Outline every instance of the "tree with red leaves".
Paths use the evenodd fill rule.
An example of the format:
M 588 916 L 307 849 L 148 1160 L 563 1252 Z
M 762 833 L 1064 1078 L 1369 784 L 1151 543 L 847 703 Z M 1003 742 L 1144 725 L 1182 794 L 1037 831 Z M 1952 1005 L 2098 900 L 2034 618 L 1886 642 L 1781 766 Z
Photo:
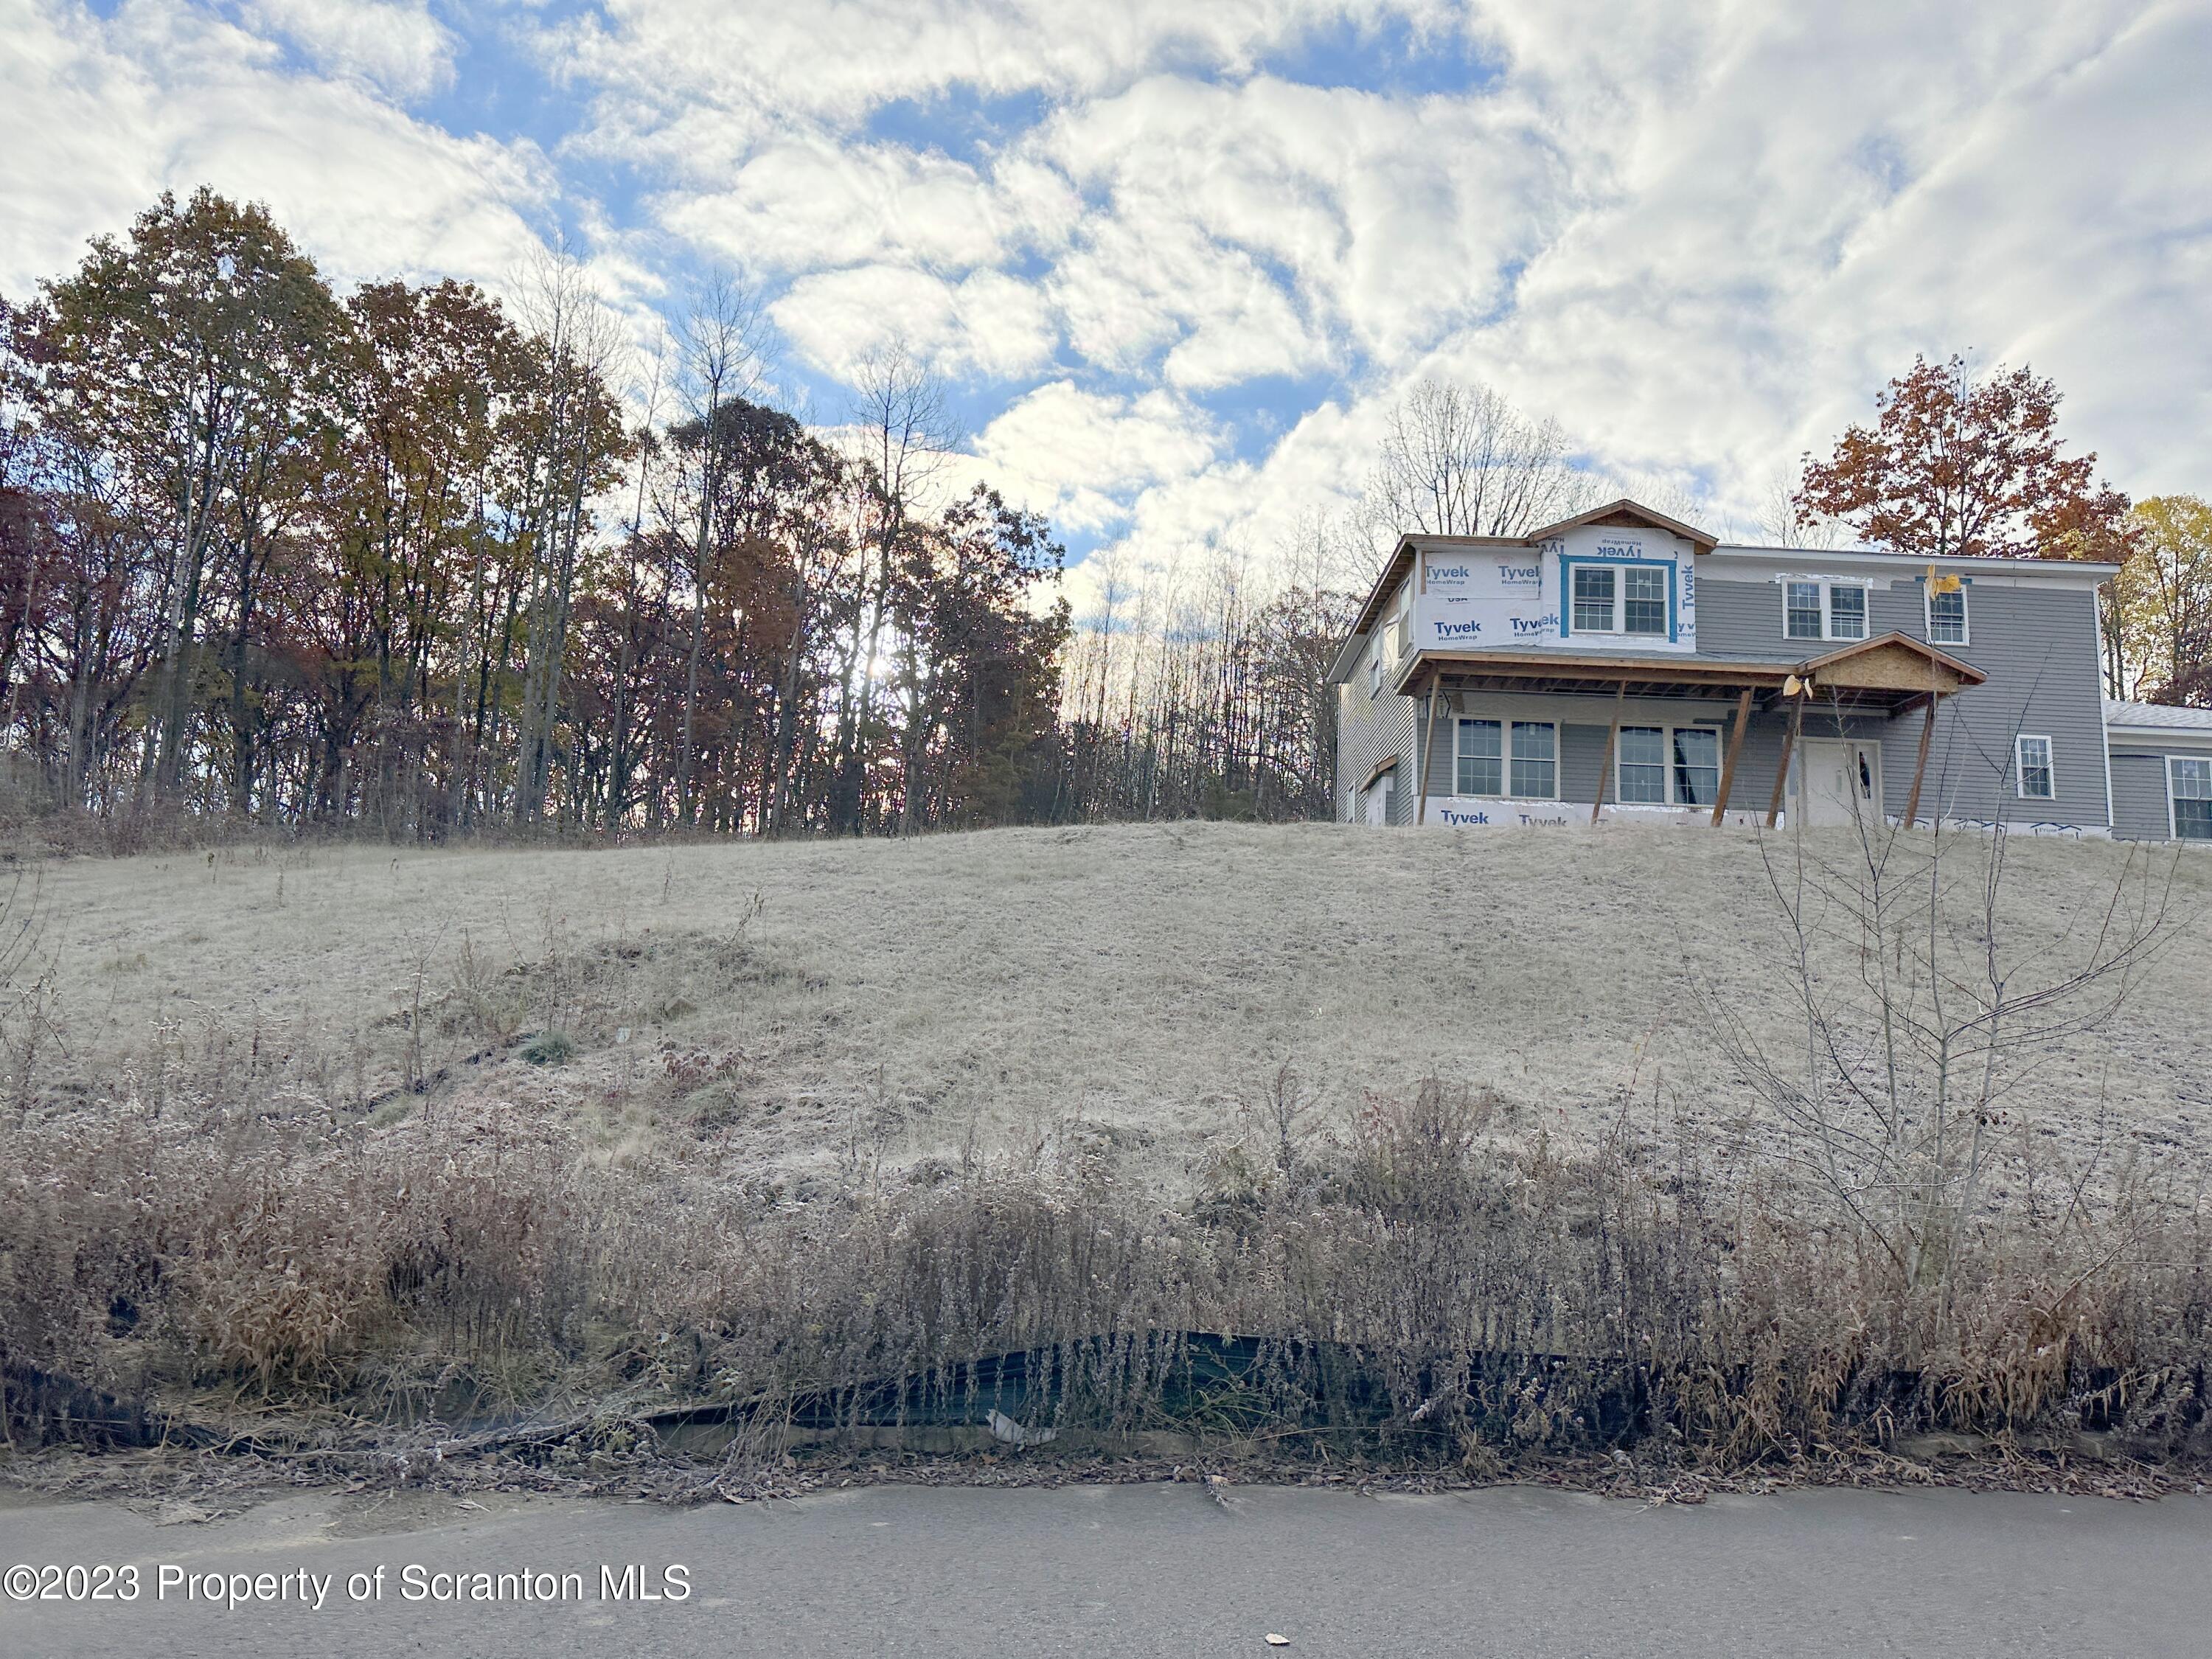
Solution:
M 1877 397 L 1878 422 L 1849 428 L 1825 462 L 1807 455 L 1795 503 L 1801 512 L 1839 521 L 1874 544 L 1922 556 L 2025 557 L 2123 560 L 2136 534 L 2128 521 L 2130 499 L 2094 476 L 2095 453 L 2065 458 L 2055 428 L 2061 396 L 2051 380 L 2036 378 L 2027 367 L 1977 378 L 1960 356 L 1937 364 L 1921 359 Z

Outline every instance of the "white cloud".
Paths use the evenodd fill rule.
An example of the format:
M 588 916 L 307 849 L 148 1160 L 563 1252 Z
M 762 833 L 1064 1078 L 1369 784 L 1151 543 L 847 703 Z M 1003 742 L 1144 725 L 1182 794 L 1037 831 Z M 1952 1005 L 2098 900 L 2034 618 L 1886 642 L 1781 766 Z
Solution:
M 1049 310 L 1037 289 L 998 270 L 981 270 L 957 283 L 902 265 L 868 265 L 803 276 L 769 307 L 774 320 L 808 363 L 842 379 L 872 351 L 900 342 L 937 370 L 957 378 L 1008 379 L 1031 372 L 1049 358 L 1055 337 Z
M 1528 268 L 1509 318 L 1437 342 L 1443 361 L 1555 414 L 1611 467 L 1636 472 L 1706 469 L 1727 512 L 1747 515 L 1763 481 L 1871 410 L 1871 392 L 1914 355 L 1978 347 L 1988 360 L 2031 358 L 2072 395 L 2064 427 L 2137 489 L 2162 487 L 2152 457 L 2182 461 L 2174 431 L 2203 425 L 2205 373 L 2181 368 L 2172 346 L 2205 320 L 2205 289 L 2184 298 L 2172 277 L 2212 247 L 2196 203 L 2212 192 L 2212 114 L 2186 90 L 2187 65 L 2212 47 L 2203 17 L 2087 4 L 2039 17 L 2006 8 L 1853 7 L 1764 19 L 1731 9 L 1725 30 L 1686 22 L 1683 37 L 1701 49 L 1644 75 L 1635 52 L 1593 52 L 1588 17 L 1547 18 L 1515 38 L 1528 95 L 1559 136 L 1579 206 Z M 1618 114 L 1585 143 L 1578 125 L 1601 106 Z
M 529 224 L 557 204 L 635 319 L 699 254 L 750 274 L 801 364 L 834 376 L 897 336 L 985 400 L 974 461 L 1003 487 L 1144 562 L 1224 539 L 1260 549 L 1358 485 L 1387 403 L 1425 373 L 1482 378 L 1567 428 L 1603 471 L 1711 483 L 1711 520 L 1747 522 L 1770 477 L 1870 410 L 1872 392 L 1919 351 L 2031 361 L 2069 394 L 2063 427 L 2130 489 L 2201 488 L 2212 413 L 2212 106 L 2197 84 L 2212 48 L 2204 8 L 2111 0 L 2026 9 L 2000 0 L 1809 7 L 1719 0 L 1658 9 L 1618 0 L 1135 0 L 1118 7 L 1043 0 L 616 0 L 538 39 L 580 124 L 552 162 L 526 143 L 455 137 L 392 106 L 444 83 L 472 20 L 414 0 L 239 0 L 244 17 L 318 66 L 303 75 L 267 39 L 185 0 L 132 0 L 111 21 L 58 0 L 0 0 L 0 141 L 12 187 L 0 210 L 0 286 L 64 268 L 91 230 L 118 228 L 161 187 L 199 181 L 267 199 L 336 274 L 499 275 L 535 241 Z M 1293 82 L 1287 48 L 1395 23 L 1424 49 L 1479 41 L 1489 72 L 1466 88 L 1418 93 Z M 574 181 L 613 172 L 637 196 L 602 210 Z
M 1183 360 L 1221 361 L 1202 385 L 1370 356 L 1399 361 L 1454 322 L 1485 313 L 1505 297 L 1508 267 L 1535 253 L 1563 217 L 1559 162 L 1522 100 L 1512 94 L 1394 100 L 1357 89 L 1304 88 L 1265 76 L 1231 88 L 1164 78 L 1057 118 L 1036 145 L 1082 187 L 1103 196 L 1104 223 L 1087 232 L 1095 260 L 1135 310 L 1268 338 L 1225 352 L 1199 341 Z M 1273 292 L 1265 300 L 1249 297 L 1255 271 Z M 1211 288 L 1217 317 L 1205 314 Z
M 746 269 L 782 273 L 860 264 L 888 258 L 957 270 L 994 261 L 1003 253 L 1005 212 L 990 187 L 971 167 L 946 159 L 884 145 L 842 146 L 819 137 L 775 143 L 746 161 L 723 188 L 670 194 L 660 199 L 659 216 L 665 226 Z
M 453 77 L 457 38 L 430 14 L 426 0 L 246 0 L 245 16 L 259 32 L 283 36 L 319 68 L 332 75 L 358 76 L 404 100 L 422 97 L 448 84 Z
M 750 135 L 795 119 L 848 128 L 890 102 L 928 103 L 951 94 L 985 100 L 1039 94 L 1060 102 L 1110 92 L 1155 70 L 1191 68 L 1241 76 L 1267 54 L 1332 24 L 1371 28 L 1395 20 L 1443 31 L 1463 9 L 1449 0 L 1124 0 L 1108 5 L 1054 0 L 813 0 L 813 3 L 732 7 L 717 0 L 614 0 L 566 32 L 559 52 L 565 73 L 605 89 L 599 110 L 605 139 L 635 151 L 672 149 L 705 106 Z
M 1160 390 L 1127 398 L 1083 390 L 1065 379 L 1038 386 L 1019 398 L 986 427 L 975 441 L 990 481 L 1011 498 L 1048 514 L 1060 526 L 1075 532 L 1096 532 L 1127 520 L 1133 494 L 1165 480 L 1178 480 L 1197 474 L 1215 459 L 1224 443 L 1218 423 L 1202 411 Z
M 0 218 L 0 284 L 14 293 L 74 266 L 91 234 L 119 232 L 165 188 L 183 193 L 202 182 L 233 197 L 262 200 L 337 280 L 449 275 L 496 283 L 540 245 L 524 215 L 543 207 L 555 186 L 534 148 L 455 136 L 410 118 L 360 85 L 287 73 L 275 46 L 204 12 L 165 0 L 131 0 L 110 21 L 54 0 L 0 0 L 0 154 L 9 157 L 9 187 Z

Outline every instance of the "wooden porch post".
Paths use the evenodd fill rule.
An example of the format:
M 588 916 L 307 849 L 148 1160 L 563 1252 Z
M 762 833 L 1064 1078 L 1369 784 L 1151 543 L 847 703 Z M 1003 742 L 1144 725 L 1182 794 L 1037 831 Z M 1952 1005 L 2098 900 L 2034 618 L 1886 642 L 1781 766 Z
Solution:
M 1626 682 L 1624 678 L 1617 687 L 1616 703 L 1606 749 L 1602 757 L 1593 802 L 1590 823 L 1594 825 L 1598 822 L 1605 790 L 1610 776 L 1622 721 Z
M 1916 765 L 1903 824 L 1903 828 L 1911 829 L 1917 817 L 1925 769 L 1929 760 L 1940 696 L 1932 690 L 1929 692 L 1926 712 L 1919 743 Z
M 1764 826 L 1770 830 L 1775 827 L 1784 801 L 1790 766 L 1802 719 L 1803 704 L 1801 697 L 1792 697 L 1790 720 L 1785 728 L 1782 752 Z
M 1415 785 L 1418 792 L 1416 821 L 1417 828 L 1425 823 L 1430 760 L 1432 750 L 1436 709 L 1440 677 L 1432 675 L 1429 692 L 1422 743 L 1415 769 Z
M 1731 793 L 1733 782 L 1747 735 L 1754 690 L 1747 685 L 1741 693 L 1735 715 L 1735 724 L 1724 763 L 1711 823 L 1713 828 L 1721 826 Z

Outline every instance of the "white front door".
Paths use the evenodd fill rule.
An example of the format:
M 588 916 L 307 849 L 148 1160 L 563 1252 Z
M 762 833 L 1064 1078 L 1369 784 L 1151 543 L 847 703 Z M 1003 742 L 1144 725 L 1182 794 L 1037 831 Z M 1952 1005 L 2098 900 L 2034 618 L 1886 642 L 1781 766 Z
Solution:
M 1808 740 L 1802 744 L 1799 793 L 1806 824 L 1814 827 L 1850 824 L 1859 817 L 1877 826 L 1882 822 L 1881 748 L 1878 740 Z
M 1379 826 L 1387 824 L 1395 775 L 1386 774 L 1367 789 L 1364 806 L 1364 820 L 1369 825 Z

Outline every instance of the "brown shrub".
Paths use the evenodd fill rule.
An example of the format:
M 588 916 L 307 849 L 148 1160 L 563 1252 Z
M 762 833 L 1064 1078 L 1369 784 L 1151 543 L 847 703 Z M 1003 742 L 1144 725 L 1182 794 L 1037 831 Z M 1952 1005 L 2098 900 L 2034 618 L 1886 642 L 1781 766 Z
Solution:
M 1341 1442 L 1382 1456 L 1475 1462 L 1518 1451 L 1636 1442 L 1733 1464 L 1940 1426 L 2019 1436 L 2118 1425 L 2146 1455 L 2202 1452 L 2201 1382 L 2212 1341 L 2207 1232 L 2192 1206 L 2129 1188 L 2098 1202 L 2047 1203 L 2058 1173 L 2019 1170 L 1963 1234 L 1942 1285 L 1899 1277 L 1888 1254 L 1835 1224 L 1778 1164 L 1655 1165 L 1626 1131 L 1576 1147 L 1511 1127 L 1486 1097 L 1434 1085 L 1370 1104 L 1341 1135 L 1304 1136 L 1290 1157 L 1247 1161 L 1240 1202 L 1156 1212 L 1122 1196 L 1092 1165 L 1037 1159 L 948 1171 L 932 1186 L 866 1184 L 821 1204 L 781 1207 L 644 1155 L 610 1168 L 568 1135 L 499 1105 L 447 1109 L 384 1128 L 120 1098 L 0 1123 L 0 1358 L 120 1394 L 226 1387 L 393 1419 L 618 1399 L 628 1411 L 714 1399 L 780 1421 L 972 1421 L 1011 1370 L 973 1363 L 1012 1354 L 1031 1419 L 1115 1431 L 1162 1426 Z

